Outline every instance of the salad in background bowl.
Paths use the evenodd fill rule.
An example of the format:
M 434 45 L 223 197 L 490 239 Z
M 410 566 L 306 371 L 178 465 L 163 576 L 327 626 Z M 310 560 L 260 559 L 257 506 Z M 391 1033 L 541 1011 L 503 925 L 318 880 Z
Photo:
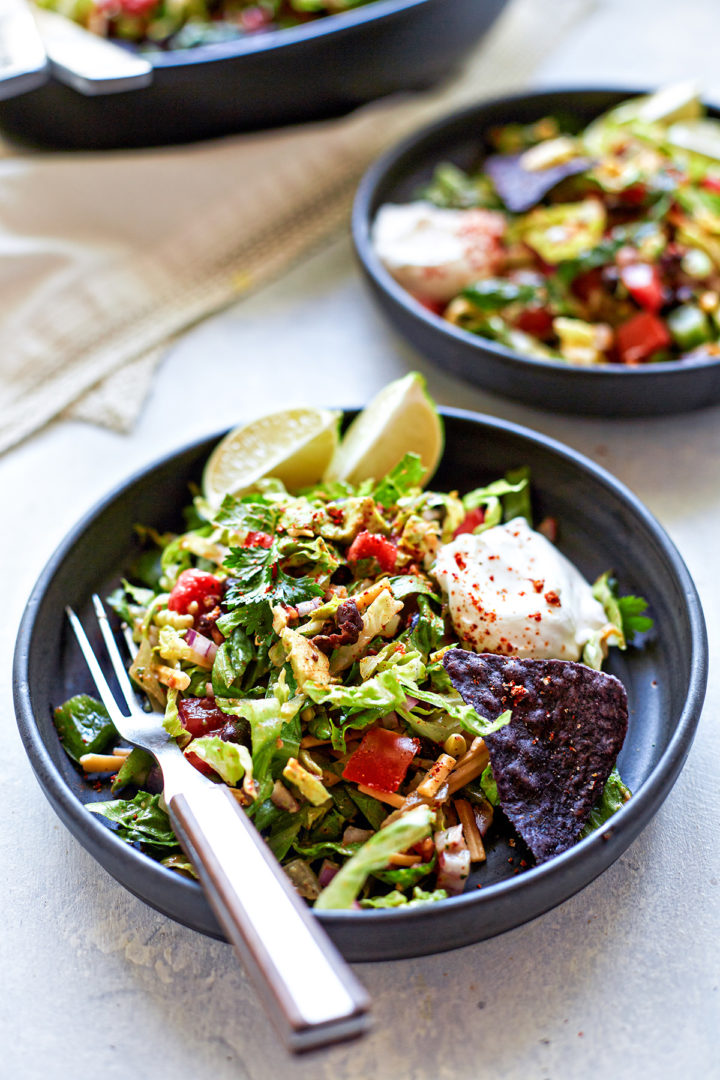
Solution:
M 355 204 L 354 233 L 358 252 L 380 303 L 412 341 L 433 358 L 479 383 L 552 408 L 623 415 L 671 411 L 712 403 L 720 394 L 720 123 L 701 103 L 694 85 L 684 84 L 628 99 L 619 92 L 572 91 L 536 94 L 475 107 L 417 134 L 376 164 L 363 181 Z
M 343 13 L 376 1 L 373 0 L 254 0 L 35 0 L 39 7 L 55 11 L 73 20 L 98 35 L 135 43 L 144 49 L 160 48 L 181 49 L 233 40 L 249 35 L 300 26 L 326 16 Z

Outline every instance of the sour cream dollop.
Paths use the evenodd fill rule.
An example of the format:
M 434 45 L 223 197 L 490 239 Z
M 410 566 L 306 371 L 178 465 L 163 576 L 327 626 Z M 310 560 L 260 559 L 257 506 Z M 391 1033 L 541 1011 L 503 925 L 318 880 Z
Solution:
M 522 517 L 508 523 L 493 527 L 477 535 L 465 533 L 439 549 L 433 573 L 447 595 L 452 622 L 459 638 L 476 652 L 489 652 L 530 658 L 578 660 L 587 641 L 609 625 L 601 604 L 592 596 L 591 587 L 573 564 L 543 536 L 530 528 Z
M 386 204 L 381 207 L 374 222 L 372 240 L 377 255 L 396 280 L 413 294 L 428 300 L 449 301 L 466 286 L 497 271 L 503 256 L 500 241 L 505 229 L 505 219 L 499 212 L 480 209 L 462 210 L 439 208 L 427 202 L 420 201 L 404 205 Z

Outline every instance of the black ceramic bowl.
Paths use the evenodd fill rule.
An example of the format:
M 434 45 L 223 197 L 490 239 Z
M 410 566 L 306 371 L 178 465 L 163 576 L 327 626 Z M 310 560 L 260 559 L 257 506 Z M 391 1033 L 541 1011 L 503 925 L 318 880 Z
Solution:
M 380 206 L 386 202 L 403 203 L 411 201 L 441 161 L 450 161 L 465 169 L 477 168 L 485 151 L 484 132 L 493 126 L 516 121 L 528 123 L 553 113 L 574 118 L 580 127 L 639 90 L 566 90 L 518 95 L 480 104 L 444 119 L 416 133 L 383 156 L 367 171 L 358 189 L 353 212 L 353 234 L 356 250 L 374 297 L 394 326 L 417 350 L 442 367 L 486 389 L 547 409 L 611 417 L 656 415 L 695 409 L 720 402 L 720 358 L 709 358 L 632 367 L 611 364 L 586 369 L 557 361 L 528 359 L 506 347 L 460 329 L 427 310 L 394 280 L 375 255 L 371 242 L 371 225 Z M 720 110 L 709 108 L 710 115 L 720 117 Z
M 322 912 L 319 917 L 346 957 L 352 960 L 383 960 L 442 951 L 490 937 L 540 915 L 584 887 L 623 852 L 665 799 L 685 760 L 699 719 L 707 678 L 707 645 L 703 616 L 695 588 L 681 558 L 662 528 L 626 488 L 579 454 L 529 430 L 472 413 L 445 410 L 446 450 L 433 487 L 470 489 L 524 463 L 531 467 L 536 516 L 554 515 L 560 523 L 560 547 L 591 580 L 607 568 L 614 567 L 624 590 L 647 597 L 656 626 L 643 647 L 612 655 L 607 668 L 625 682 L 630 702 L 630 729 L 619 760 L 621 773 L 635 795 L 605 829 L 540 867 L 515 875 L 520 854 L 501 839 L 488 847 L 488 864 L 473 874 L 463 896 L 411 910 Z M 188 501 L 188 481 L 199 480 L 203 464 L 216 440 L 212 438 L 180 451 L 137 474 L 101 502 L 66 538 L 38 580 L 23 618 L 15 655 L 15 703 L 20 731 L 34 771 L 56 812 L 85 848 L 123 885 L 160 911 L 202 932 L 220 937 L 219 928 L 199 885 L 170 871 L 123 842 L 82 804 L 109 794 L 95 792 L 65 756 L 52 723 L 52 708 L 76 692 L 95 691 L 65 621 L 65 604 L 73 605 L 91 628 L 88 599 L 94 590 L 105 593 L 131 555 L 133 525 L 140 521 L 163 529 L 180 527 L 180 508 Z
M 28 94 L 0 102 L 0 126 L 14 138 L 48 147 L 95 149 L 152 145 L 186 141 L 343 114 L 368 101 L 397 91 L 425 89 L 450 73 L 490 26 L 507 0 L 378 0 L 368 5 L 295 28 L 249 36 L 238 40 L 152 54 L 153 80 L 150 86 L 129 92 L 93 97 L 84 96 L 53 80 Z

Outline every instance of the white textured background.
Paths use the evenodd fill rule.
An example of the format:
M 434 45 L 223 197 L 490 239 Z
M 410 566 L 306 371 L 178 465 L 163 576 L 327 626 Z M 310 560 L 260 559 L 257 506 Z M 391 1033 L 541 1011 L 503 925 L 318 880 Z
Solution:
M 347 241 L 340 242 L 270 288 L 187 335 L 171 352 L 134 435 L 123 437 L 80 424 L 59 424 L 0 461 L 3 506 L 0 548 L 5 606 L 1 700 L 4 735 L 0 769 L 0 854 L 4 923 L 0 941 L 0 1078 L 59 1080 L 91 1075 L 116 1080 L 270 1079 L 357 1080 L 558 1080 L 603 1077 L 619 1080 L 720 1077 L 716 1035 L 720 1016 L 720 864 L 718 846 L 720 740 L 717 727 L 720 686 L 712 665 L 720 643 L 720 595 L 716 567 L 720 533 L 720 408 L 680 417 L 618 422 L 556 416 L 506 402 L 439 374 L 391 335 L 363 292 Z M 648 503 L 681 550 L 703 598 L 711 641 L 711 677 L 703 719 L 685 771 L 657 816 L 624 857 L 578 896 L 524 928 L 450 954 L 356 968 L 375 1000 L 376 1029 L 366 1040 L 296 1062 L 285 1057 L 230 949 L 173 923 L 137 901 L 106 875 L 58 823 L 30 771 L 14 728 L 10 691 L 10 662 L 17 622 L 33 582 L 64 532 L 110 487 L 163 451 L 265 409 L 312 399 L 339 405 L 359 402 L 412 366 L 424 371 L 437 400 L 517 420 L 569 443 L 610 469 Z M 720 76 L 714 72 L 720 10 L 716 0 L 602 0 L 537 74 L 537 82 L 639 84 L 699 74 L 720 99 Z

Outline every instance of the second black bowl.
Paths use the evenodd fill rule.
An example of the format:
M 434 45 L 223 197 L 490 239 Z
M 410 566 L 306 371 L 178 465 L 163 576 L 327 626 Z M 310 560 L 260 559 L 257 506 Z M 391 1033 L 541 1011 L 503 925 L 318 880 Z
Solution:
M 357 193 L 353 214 L 353 236 L 356 250 L 375 299 L 398 331 L 418 350 L 440 366 L 488 390 L 552 410 L 611 417 L 656 415 L 697 409 L 720 401 L 720 359 L 710 357 L 633 367 L 611 364 L 583 368 L 559 361 L 528 359 L 504 346 L 465 331 L 427 310 L 396 282 L 378 259 L 371 242 L 371 226 L 381 204 L 409 202 L 430 178 L 436 165 L 447 160 L 464 169 L 476 168 L 484 147 L 483 134 L 491 127 L 512 122 L 529 123 L 551 114 L 571 115 L 582 126 L 616 104 L 642 91 L 596 89 L 553 91 L 519 95 L 482 103 L 443 119 L 413 135 L 379 159 L 364 176 Z M 708 108 L 711 116 L 720 117 L 720 109 Z
M 399 91 L 425 89 L 450 74 L 494 21 L 507 0 L 377 0 L 369 4 L 293 28 L 246 36 L 229 41 L 147 54 L 153 66 L 153 83 L 142 89 L 109 95 L 83 96 L 54 79 L 32 92 L 0 102 L 0 127 L 12 137 L 41 146 L 74 149 L 103 149 L 173 143 L 340 115 L 369 101 Z

